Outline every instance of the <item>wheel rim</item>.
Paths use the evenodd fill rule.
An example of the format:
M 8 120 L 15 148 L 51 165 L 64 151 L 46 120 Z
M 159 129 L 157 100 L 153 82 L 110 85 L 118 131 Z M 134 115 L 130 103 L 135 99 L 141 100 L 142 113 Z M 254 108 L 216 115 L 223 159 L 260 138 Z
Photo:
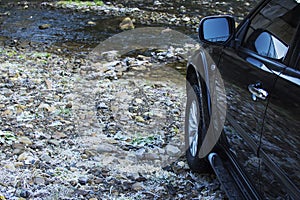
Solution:
M 192 101 L 189 112 L 188 125 L 189 146 L 189 149 L 192 156 L 195 157 L 197 153 L 198 145 L 198 131 L 199 123 L 198 108 L 196 100 Z

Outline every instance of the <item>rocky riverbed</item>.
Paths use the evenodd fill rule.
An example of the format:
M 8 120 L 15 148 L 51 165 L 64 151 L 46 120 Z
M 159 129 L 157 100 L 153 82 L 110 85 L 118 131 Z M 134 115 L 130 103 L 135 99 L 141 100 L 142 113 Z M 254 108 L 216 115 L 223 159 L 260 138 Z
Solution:
M 222 199 L 224 195 L 215 176 L 208 174 L 195 174 L 190 171 L 184 159 L 183 130 L 183 118 L 185 98 L 183 76 L 177 73 L 167 79 L 163 76 L 171 71 L 167 66 L 161 65 L 171 59 L 162 56 L 168 54 L 161 51 L 150 56 L 140 55 L 132 57 L 114 57 L 113 61 L 102 63 L 107 66 L 106 70 L 86 59 L 62 56 L 57 54 L 42 52 L 35 49 L 6 47 L 1 47 L 1 91 L 0 95 L 1 123 L 0 141 L 1 145 L 0 180 L 0 194 L 2 199 L 120 199 L 189 199 L 193 198 L 214 199 Z M 173 58 L 177 56 L 175 51 Z

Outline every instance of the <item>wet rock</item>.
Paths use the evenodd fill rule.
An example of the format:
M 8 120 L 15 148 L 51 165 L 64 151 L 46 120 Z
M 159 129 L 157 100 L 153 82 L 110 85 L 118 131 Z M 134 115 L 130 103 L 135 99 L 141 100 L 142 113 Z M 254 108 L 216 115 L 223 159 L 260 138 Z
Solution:
M 43 25 L 39 25 L 39 29 L 43 30 L 46 29 L 50 28 L 51 26 L 51 24 L 41 24 Z
M 122 30 L 128 30 L 133 29 L 135 28 L 133 22 L 131 18 L 127 17 L 125 18 L 124 18 L 122 22 L 119 24 L 119 28 Z
M 153 5 L 155 6 L 159 6 L 163 4 L 161 2 L 156 0 L 157 1 L 154 1 Z
M 0 16 L 8 16 L 12 14 L 8 11 L 7 11 L 3 13 L 0 13 Z
M 185 22 L 189 22 L 191 19 L 189 17 L 185 17 L 181 19 Z
M 92 21 L 88 21 L 87 24 L 90 25 L 95 26 L 96 24 L 96 22 Z
M 182 13 L 186 13 L 186 8 L 184 6 L 180 6 L 179 11 Z

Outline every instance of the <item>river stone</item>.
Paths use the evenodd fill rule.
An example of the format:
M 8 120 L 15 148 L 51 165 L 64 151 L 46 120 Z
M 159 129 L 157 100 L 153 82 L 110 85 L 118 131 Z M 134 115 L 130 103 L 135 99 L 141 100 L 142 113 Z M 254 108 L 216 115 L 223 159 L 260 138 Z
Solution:
M 62 132 L 56 132 L 52 137 L 54 139 L 58 139 L 56 140 L 67 138 L 67 135 Z
M 125 18 L 124 18 L 122 22 L 119 24 L 119 28 L 122 30 L 130 30 L 135 28 L 133 22 L 131 18 L 127 17 Z
M 163 4 L 161 2 L 156 0 L 157 1 L 154 1 L 153 5 L 155 6 L 159 6 Z
M 32 142 L 28 137 L 24 136 L 23 136 L 19 138 L 18 141 L 23 144 L 30 145 L 32 144 Z
M 144 159 L 147 160 L 159 160 L 160 158 L 157 154 L 153 153 L 147 153 L 144 155 Z
M 174 146 L 170 144 L 169 143 L 166 147 L 166 153 L 171 156 L 178 156 L 180 154 L 181 150 L 176 146 Z
M 181 19 L 185 22 L 191 21 L 190 20 L 190 18 L 189 17 L 185 17 Z
M 184 168 L 185 166 L 185 162 L 181 161 L 180 160 L 177 164 L 180 168 Z
M 44 185 L 45 183 L 45 178 L 39 175 L 34 178 L 34 183 L 38 185 Z
M 26 152 L 23 153 L 19 155 L 17 160 L 19 161 L 23 161 L 27 159 L 30 155 L 30 153 Z
M 88 182 L 88 177 L 81 177 L 78 179 L 78 183 L 82 185 L 86 185 Z
M 117 147 L 114 145 L 103 143 L 105 144 L 99 144 L 96 148 L 97 152 L 100 153 L 108 153 L 117 152 Z
M 53 139 L 47 141 L 49 142 L 47 143 L 52 144 L 56 146 L 59 146 L 60 142 L 60 141 Z
M 99 109 L 108 109 L 108 106 L 103 102 L 100 103 L 96 106 L 98 110 Z
M 23 189 L 22 189 L 20 193 L 20 197 L 24 198 L 28 198 L 31 194 L 29 190 Z
M 94 149 L 85 149 L 84 152 L 88 157 L 93 157 L 97 155 L 99 153 Z
M 47 162 L 49 162 L 53 159 L 47 154 L 49 153 L 43 153 L 40 157 L 41 160 Z
M 9 164 L 5 164 L 4 167 L 5 168 L 10 171 L 13 172 L 17 171 L 16 170 L 15 165 L 12 163 L 7 163 Z
M 96 25 L 96 22 L 90 21 L 89 20 L 87 24 L 90 25 L 94 25 L 92 26 Z
M 142 99 L 138 98 L 136 98 L 135 101 L 137 104 L 142 104 L 144 101 Z
M 132 189 L 136 191 L 140 191 L 144 189 L 144 187 L 143 183 L 139 182 L 136 183 L 135 182 L 132 186 Z
M 52 26 L 49 24 L 43 24 L 39 26 L 39 29 L 43 30 L 46 29 L 50 28 Z
M 135 119 L 138 123 L 139 122 L 144 123 L 145 121 L 143 117 L 141 116 L 136 116 Z
M 116 60 L 117 59 L 119 55 L 118 51 L 114 50 L 112 50 L 110 51 L 102 52 L 101 55 L 100 59 L 102 60 L 102 59 L 108 62 L 112 62 Z M 99 59 L 98 57 L 97 59 Z
M 20 143 L 14 143 L 13 146 L 13 154 L 18 155 L 24 152 L 25 148 L 25 145 Z

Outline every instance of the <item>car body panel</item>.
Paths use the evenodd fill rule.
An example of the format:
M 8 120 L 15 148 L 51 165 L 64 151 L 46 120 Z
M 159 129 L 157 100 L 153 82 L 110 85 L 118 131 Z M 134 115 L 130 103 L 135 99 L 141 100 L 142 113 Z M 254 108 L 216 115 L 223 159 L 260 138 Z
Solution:
M 279 76 L 271 96 L 264 125 L 264 129 L 262 137 L 262 151 L 264 151 L 268 157 L 278 168 L 268 166 L 268 165 L 263 159 L 262 164 L 262 175 L 263 183 L 261 192 L 268 198 L 274 198 L 277 196 L 288 196 L 287 193 L 295 199 L 300 197 L 300 165 L 299 161 L 300 153 L 300 137 L 299 133 L 300 129 L 300 72 L 290 68 L 286 68 Z M 272 188 L 264 187 L 269 184 L 273 184 Z M 277 182 L 281 182 L 282 184 L 274 184 Z M 275 176 L 278 180 L 274 181 Z M 281 186 L 284 185 L 285 188 Z
M 272 0 L 272 6 L 269 0 L 260 3 L 238 27 L 235 39 L 225 44 L 221 44 L 205 41 L 203 45 L 214 61 L 223 78 L 226 92 L 227 108 L 227 115 L 224 131 L 228 141 L 219 143 L 232 152 L 239 164 L 260 194 L 265 199 L 281 198 L 288 199 L 296 199 L 300 197 L 300 168 L 299 161 L 300 153 L 299 149 L 300 134 L 300 73 L 299 65 L 300 61 L 299 48 L 299 18 L 297 13 L 299 9 L 299 2 L 293 1 L 280 1 Z M 188 71 L 192 68 L 196 71 L 210 71 L 203 64 L 202 57 L 197 55 L 192 57 L 188 65 Z M 285 40 L 284 41 L 271 34 L 273 30 L 278 32 L 280 28 L 284 28 L 283 32 Z M 253 51 L 245 42 L 244 37 L 248 38 L 247 41 L 253 41 L 257 52 Z M 271 41 L 269 49 L 259 49 L 259 44 L 263 44 L 267 40 Z M 271 23 L 266 30 L 256 30 L 256 26 Z M 191 82 L 198 82 L 193 80 L 188 72 L 187 79 Z M 263 20 L 257 22 L 256 15 L 260 15 Z M 298 23 L 298 29 L 297 34 L 292 34 Z M 293 30 L 286 25 L 292 21 Z M 295 38 L 292 44 L 287 43 Z M 248 39 L 254 35 L 254 40 Z M 291 16 L 297 15 L 295 19 Z M 210 84 L 209 88 L 214 87 Z
M 259 180 L 260 176 L 259 171 L 259 160 L 257 156 L 258 147 L 259 145 L 265 112 L 267 105 L 267 100 L 259 100 L 261 99 L 254 100 L 251 93 L 248 88 L 254 84 L 260 83 L 263 89 L 270 94 L 273 86 L 276 80 L 276 76 L 271 71 L 263 70 L 252 63 L 257 58 L 254 58 L 246 52 L 229 48 L 225 48 L 218 67 L 225 83 L 225 87 L 227 96 L 227 114 L 231 118 L 227 117 L 230 126 L 225 127 L 225 134 L 226 134 L 231 151 L 235 153 L 238 161 L 253 182 L 256 187 L 259 188 Z M 231 121 L 233 120 L 237 123 L 238 127 Z M 231 127 L 229 131 L 226 128 Z

